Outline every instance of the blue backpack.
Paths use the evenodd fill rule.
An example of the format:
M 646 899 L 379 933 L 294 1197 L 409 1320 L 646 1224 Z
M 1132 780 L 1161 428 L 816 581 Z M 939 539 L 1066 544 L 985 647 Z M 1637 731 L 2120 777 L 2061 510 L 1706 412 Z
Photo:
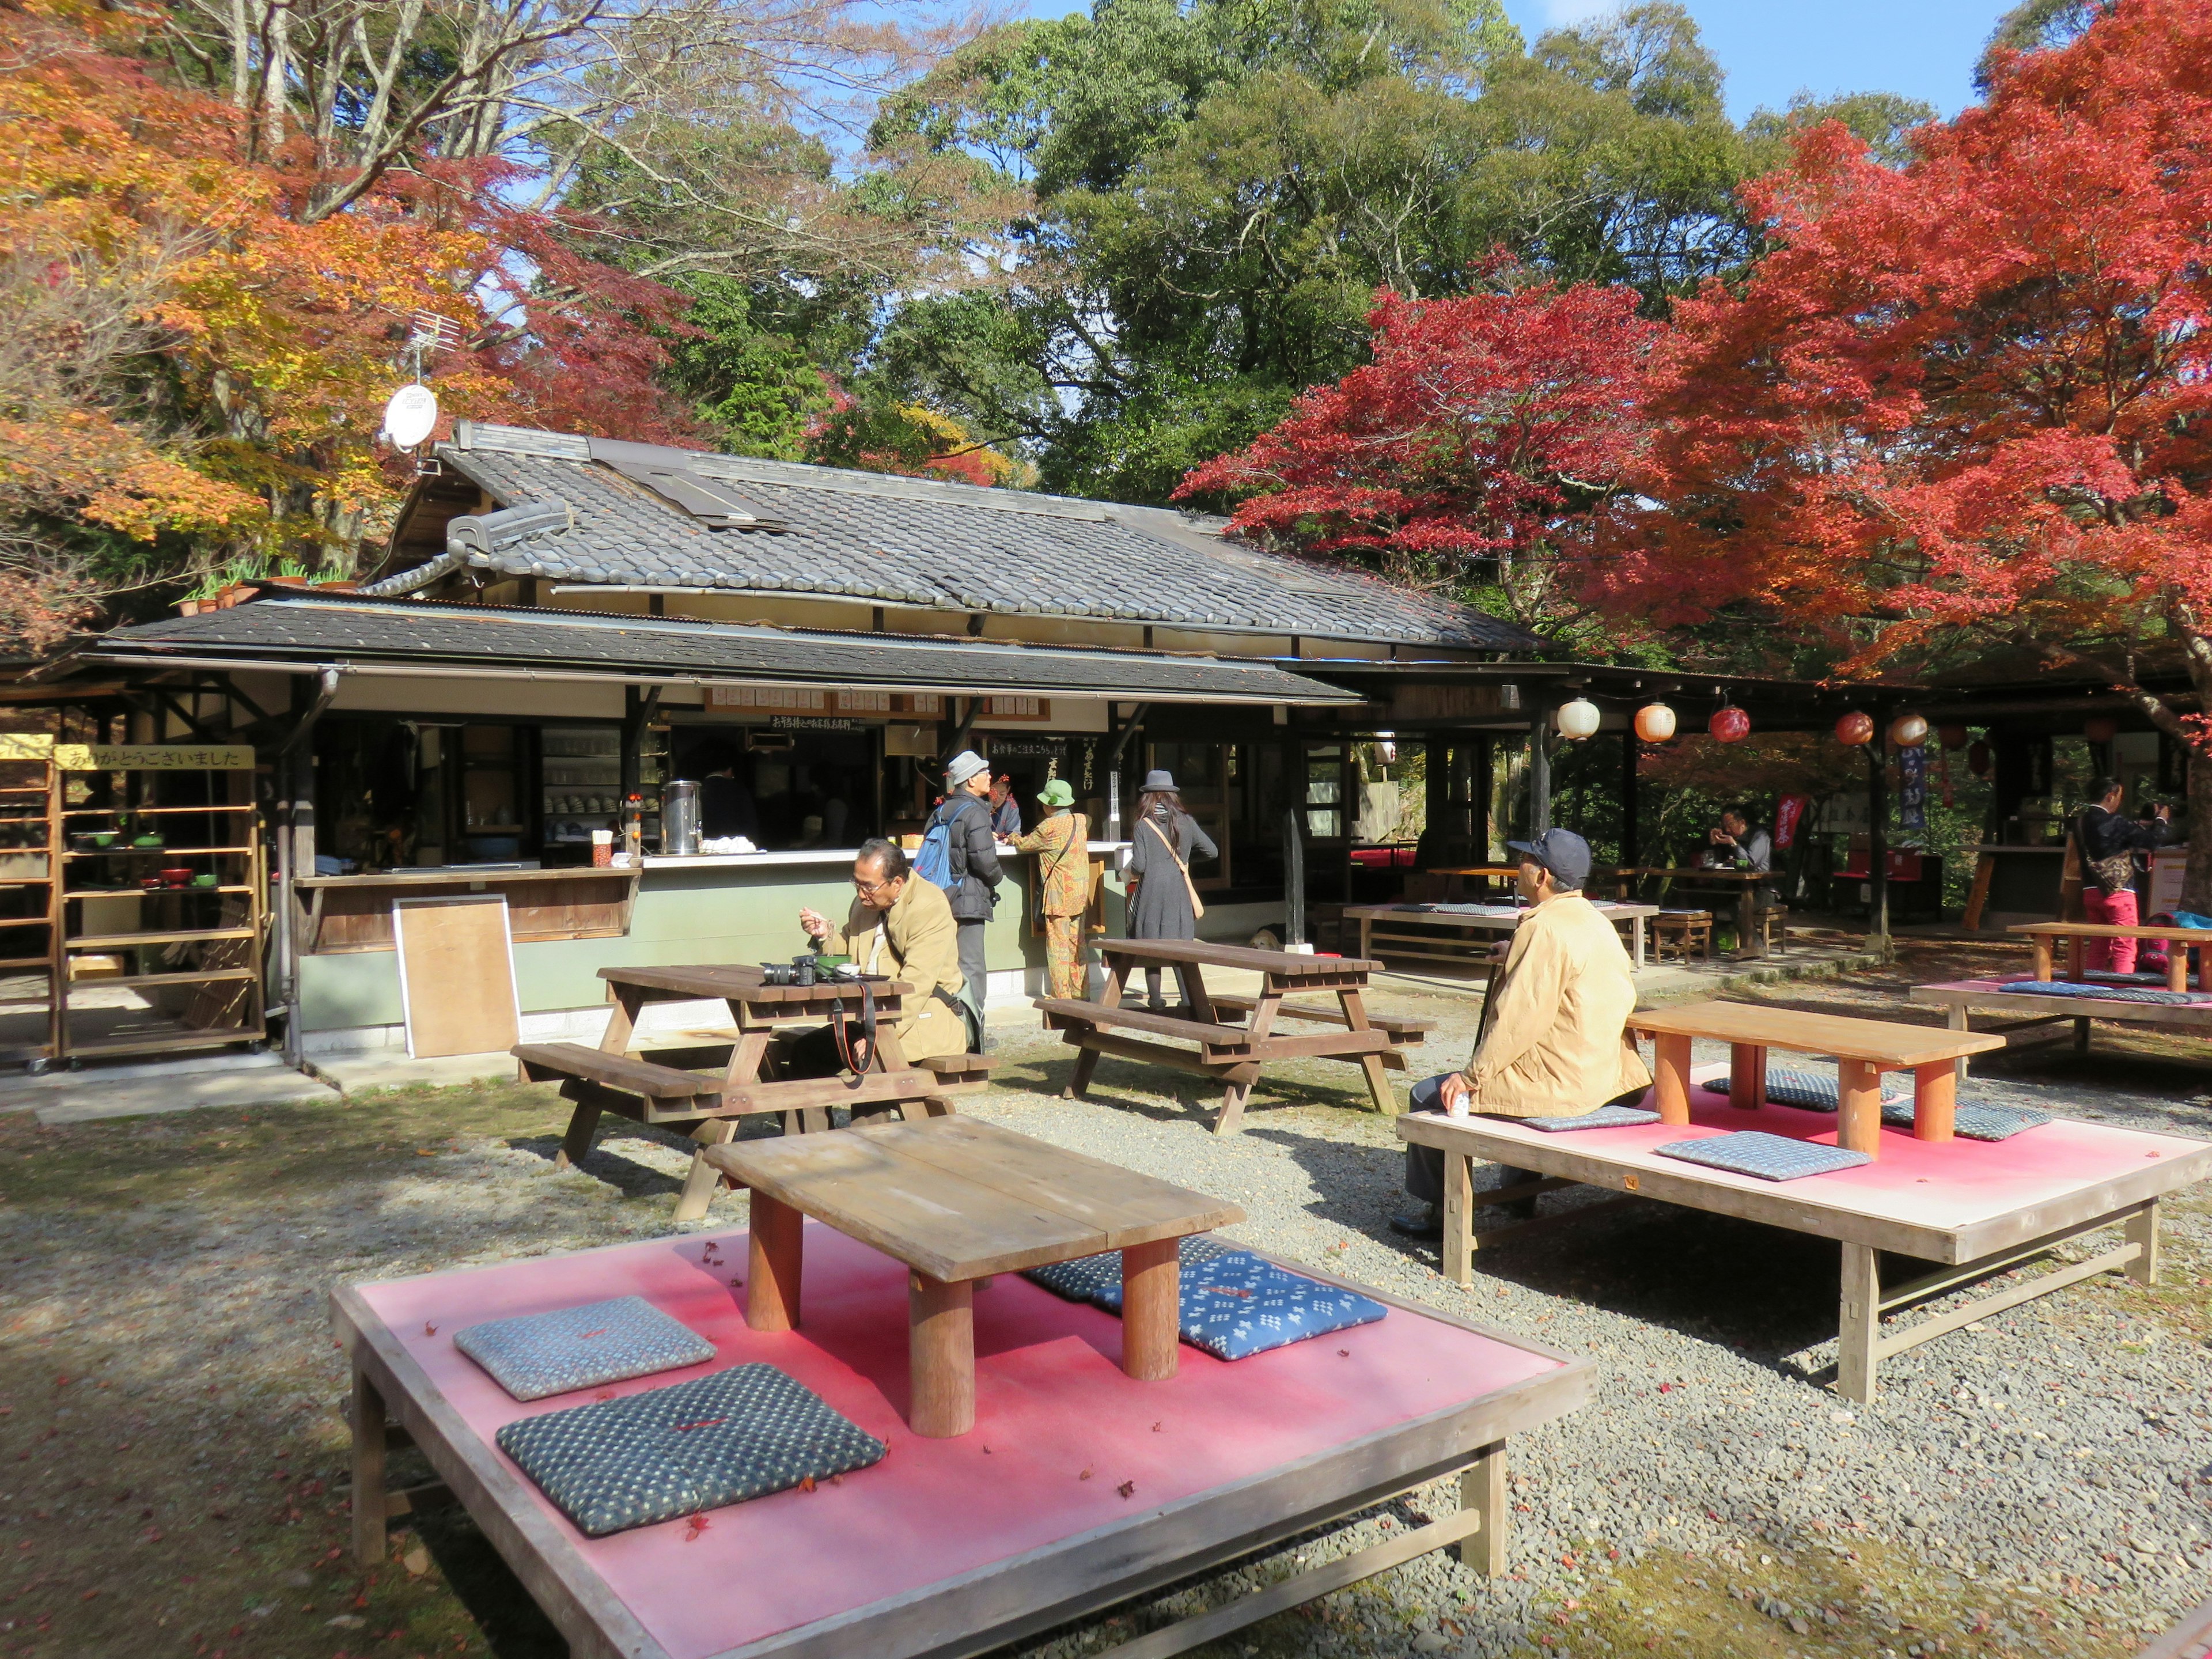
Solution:
M 940 808 L 929 823 L 921 843 L 910 862 L 913 872 L 948 892 L 956 886 L 959 878 L 952 872 L 951 854 L 951 821 Z

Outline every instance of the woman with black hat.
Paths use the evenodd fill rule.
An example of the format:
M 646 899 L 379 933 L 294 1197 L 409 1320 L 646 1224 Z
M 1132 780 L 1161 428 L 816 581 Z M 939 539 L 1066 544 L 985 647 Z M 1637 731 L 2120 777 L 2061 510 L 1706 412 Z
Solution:
M 1194 939 L 1197 919 L 1204 913 L 1188 869 L 1194 858 L 1218 858 L 1218 848 L 1182 805 L 1174 778 L 1167 769 L 1149 771 L 1143 784 L 1129 868 L 1128 936 L 1136 939 Z M 1158 966 L 1146 969 L 1149 1006 L 1157 1012 L 1167 1010 Z

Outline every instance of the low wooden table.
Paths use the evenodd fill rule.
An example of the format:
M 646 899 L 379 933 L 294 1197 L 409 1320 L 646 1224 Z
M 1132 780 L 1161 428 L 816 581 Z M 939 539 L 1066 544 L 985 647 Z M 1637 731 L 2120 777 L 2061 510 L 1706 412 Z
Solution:
M 1915 1138 L 1942 1143 L 1954 1139 L 1957 1060 L 2004 1046 L 2002 1036 L 1736 1003 L 1705 1002 L 1631 1014 L 1628 1029 L 1654 1036 L 1656 1052 L 1653 1103 L 1666 1124 L 1686 1124 L 1691 1121 L 1689 1096 L 1692 1041 L 1702 1037 L 1731 1045 L 1729 1104 L 1751 1112 L 1764 1106 L 1766 1053 L 1770 1048 L 1836 1058 L 1840 1067 L 1837 1145 L 1875 1157 L 1881 1150 L 1881 1073 L 1909 1069 L 1915 1077 Z
M 1872 1164 L 1778 1183 L 1659 1155 L 1656 1147 L 1686 1138 L 1680 1125 L 1665 1122 L 1549 1133 L 1513 1119 L 1421 1113 L 1399 1118 L 1400 1138 L 1444 1152 L 1443 1276 L 1462 1285 L 1473 1279 L 1473 1209 L 1508 1195 L 1473 1191 L 1471 1163 L 1498 1163 L 1562 1183 L 1577 1183 L 1842 1242 L 1837 1392 L 1855 1401 L 1872 1401 L 1880 1360 L 2100 1273 L 2121 1271 L 2144 1285 L 2158 1279 L 2160 1198 L 2212 1175 L 2212 1142 L 2061 1119 L 2002 1141 L 1932 1146 L 1896 1130 L 1879 1130 L 1888 1154 Z M 2019 1267 L 2084 1235 L 2116 1224 L 2121 1242 L 1905 1327 L 1885 1328 L 1885 1318 Z M 1747 1114 L 1702 1091 L 1688 1118 L 1699 1133 L 1750 1127 L 1802 1140 L 1825 1137 L 1825 1115 L 1769 1104 Z M 1885 1284 L 1880 1269 L 1885 1253 L 1939 1265 L 1937 1271 Z M 1546 1227 L 1606 1208 L 1596 1205 L 1538 1218 Z
M 734 1228 L 346 1286 L 331 1293 L 331 1322 L 352 1371 L 352 1506 L 356 1560 L 368 1571 L 390 1559 L 388 1527 L 450 1493 L 580 1659 L 934 1659 L 994 1651 L 1311 1534 L 1339 1534 L 1311 1567 L 1267 1560 L 1264 1589 L 1122 1642 L 1113 1659 L 1155 1659 L 1198 1645 L 1447 1547 L 1478 1574 L 1508 1571 L 1507 1442 L 1580 1407 L 1590 1390 L 1589 1360 L 1367 1286 L 1351 1286 L 1390 1307 L 1385 1320 L 1229 1364 L 1193 1350 L 1172 1379 L 1133 1384 L 1112 1361 L 1118 1320 L 1012 1275 L 975 1300 L 981 1404 L 977 1433 L 951 1440 L 916 1436 L 901 1416 L 897 1328 L 909 1297 L 910 1270 L 840 1233 L 817 1226 L 808 1243 L 809 1323 L 805 1332 L 756 1332 L 744 1316 L 746 1238 Z M 831 1480 L 599 1539 L 586 1538 L 496 1447 L 499 1430 L 520 1419 L 756 1362 L 775 1365 L 890 1449 L 879 1464 Z M 515 1401 L 454 1345 L 471 1324 L 637 1295 L 714 1346 L 708 1365 L 528 1404 Z M 386 1448 L 414 1445 L 443 1487 L 386 1492 Z M 1397 1520 L 1378 1541 L 1340 1553 L 1342 1518 L 1383 1504 Z M 1297 1262 L 1282 1264 L 1326 1283 L 1343 1283 Z
M 731 1140 L 743 1115 L 783 1113 L 787 1133 L 828 1128 L 831 1105 L 950 1110 L 949 1092 L 981 1084 L 992 1062 L 981 1056 L 962 1056 L 956 1066 L 908 1064 L 893 1029 L 909 988 L 900 982 L 872 986 L 878 1021 L 876 1050 L 862 1079 L 764 1079 L 773 1037 L 779 1029 L 828 1024 L 839 1006 L 854 1021 L 861 1011 L 858 985 L 825 982 L 809 987 L 770 985 L 758 965 L 665 966 L 600 969 L 615 1005 L 598 1050 L 565 1043 L 522 1044 L 514 1049 L 527 1081 L 564 1079 L 563 1092 L 576 1102 L 562 1152 L 568 1164 L 581 1162 L 601 1115 L 609 1110 L 639 1121 L 687 1128 L 701 1150 Z M 727 1006 L 734 1029 L 682 1034 L 677 1041 L 632 1049 L 641 1011 L 651 1003 L 718 1000 Z M 720 1177 L 696 1152 L 673 1216 L 683 1222 L 705 1215 Z M 654 1060 L 655 1054 L 708 1064 L 724 1054 L 720 1080 Z
M 2086 945 L 2088 940 L 2127 939 L 2186 946 L 2192 931 L 2174 927 L 2131 926 L 2055 921 L 2014 925 L 2006 931 L 2028 939 L 2033 950 L 2033 979 L 2047 981 L 2055 980 L 2055 947 L 2063 940 L 2067 948 L 2066 979 L 2085 980 Z M 2177 992 L 2188 991 L 2188 956 L 2185 947 L 2168 951 L 2166 988 Z M 2212 993 L 2212 933 L 2204 933 L 2196 942 L 2207 948 L 2201 950 L 2197 988 Z
M 1738 957 L 1759 957 L 1765 956 L 1765 945 L 1757 919 L 1759 886 L 1776 880 L 1775 872 L 1704 867 L 1628 866 L 1592 878 L 1615 881 L 1625 896 L 1633 890 L 1639 880 L 1661 878 L 1691 887 L 1701 884 L 1724 893 L 1734 892 Z
M 1492 941 L 1455 939 L 1456 929 L 1510 935 L 1534 911 L 1534 907 L 1511 904 L 1445 906 L 1401 902 L 1394 904 L 1345 907 L 1343 916 L 1358 923 L 1358 951 L 1363 958 L 1379 954 L 1456 961 L 1480 960 Z M 1657 905 L 1595 900 L 1594 907 L 1610 921 L 1628 924 L 1632 968 L 1640 972 L 1645 963 L 1645 923 L 1661 912 Z M 1377 931 L 1382 926 L 1408 927 L 1425 930 L 1421 935 L 1409 935 Z M 1438 948 L 1425 951 L 1403 947 L 1426 944 Z M 1441 948 L 1457 944 L 1457 951 Z
M 1035 1000 L 1048 1030 L 1059 1030 L 1080 1052 L 1066 1094 L 1079 1098 L 1086 1091 L 1102 1053 L 1165 1065 L 1218 1080 L 1224 1085 L 1216 1133 L 1235 1133 L 1262 1064 L 1291 1057 L 1340 1060 L 1359 1065 L 1377 1110 L 1389 1116 L 1400 1109 L 1385 1069 L 1405 1069 L 1404 1048 L 1422 1040 L 1430 1022 L 1373 1020 L 1364 1009 L 1364 991 L 1378 963 L 1182 940 L 1115 939 L 1097 942 L 1107 970 L 1103 995 L 1097 1001 L 1046 998 Z M 1175 969 L 1186 1006 L 1180 1015 L 1122 1006 L 1123 988 L 1136 969 L 1157 965 Z M 1256 999 L 1213 999 L 1203 983 L 1206 966 L 1256 971 L 1263 976 L 1261 994 Z M 1337 1008 L 1285 1001 L 1293 992 L 1334 993 Z M 1195 1052 L 1117 1034 L 1115 1027 L 1193 1043 Z M 1277 1021 L 1287 1018 L 1333 1029 L 1279 1036 Z
M 2024 1034 L 2027 1042 L 2063 1037 L 2063 1027 L 2070 1021 L 2075 1051 L 2088 1053 L 2092 1021 L 2173 1027 L 2201 1036 L 2212 1035 L 2212 1003 L 2169 1004 L 2148 1003 L 2117 998 L 2057 996 L 2042 993 L 2007 991 L 1996 979 L 1927 983 L 1912 988 L 1909 996 L 1914 1003 L 1944 1008 L 1949 1030 L 1966 1032 L 1970 1008 L 2021 1017 L 1988 1033 L 2000 1045 L 2008 1046 Z
M 1179 1238 L 1245 1219 L 1240 1206 L 973 1119 L 946 1117 L 801 1137 L 720 1144 L 704 1149 L 708 1163 L 752 1194 L 746 1320 L 753 1331 L 789 1330 L 799 1326 L 803 1217 L 811 1216 L 908 1267 L 910 1427 L 925 1437 L 955 1437 L 972 1429 L 975 1412 L 972 1295 L 977 1280 L 1115 1249 L 1122 1253 L 1122 1368 L 1131 1377 L 1151 1382 L 1176 1375 L 1180 1348 Z

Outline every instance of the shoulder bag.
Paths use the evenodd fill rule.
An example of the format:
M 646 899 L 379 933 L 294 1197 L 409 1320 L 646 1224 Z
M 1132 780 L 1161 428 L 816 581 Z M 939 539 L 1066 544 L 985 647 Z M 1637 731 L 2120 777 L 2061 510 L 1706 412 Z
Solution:
M 1194 920 L 1204 917 L 1205 907 L 1196 892 L 1187 865 L 1169 837 L 1160 830 L 1156 820 L 1147 816 L 1143 821 L 1144 827 L 1150 829 L 1158 838 L 1182 878 L 1190 902 Z

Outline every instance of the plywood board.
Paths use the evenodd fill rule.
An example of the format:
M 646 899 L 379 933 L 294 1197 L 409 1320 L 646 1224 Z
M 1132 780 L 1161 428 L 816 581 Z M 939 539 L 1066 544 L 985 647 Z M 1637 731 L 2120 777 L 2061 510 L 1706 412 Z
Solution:
M 520 1041 L 519 1012 L 507 901 L 501 894 L 444 898 L 396 899 L 392 905 L 392 927 L 397 945 L 409 1056 L 414 1059 L 506 1051 Z

